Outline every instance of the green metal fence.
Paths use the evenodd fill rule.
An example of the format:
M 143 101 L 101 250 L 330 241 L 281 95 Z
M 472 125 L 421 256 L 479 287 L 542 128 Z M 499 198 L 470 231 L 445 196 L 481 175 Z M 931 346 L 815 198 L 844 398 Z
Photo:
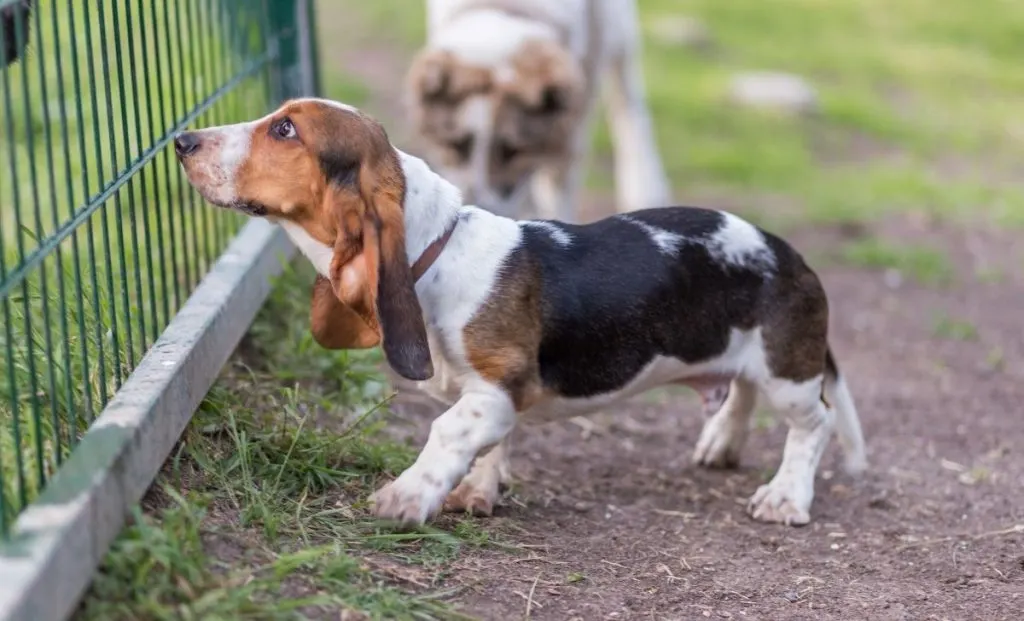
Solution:
M 312 3 L 291 0 L 0 0 L 0 319 L 0 537 L 7 533 L 18 513 L 33 500 L 150 347 L 242 223 L 239 215 L 205 206 L 180 173 L 168 143 L 184 127 L 231 122 L 262 115 L 281 99 L 315 89 L 315 44 L 311 38 Z

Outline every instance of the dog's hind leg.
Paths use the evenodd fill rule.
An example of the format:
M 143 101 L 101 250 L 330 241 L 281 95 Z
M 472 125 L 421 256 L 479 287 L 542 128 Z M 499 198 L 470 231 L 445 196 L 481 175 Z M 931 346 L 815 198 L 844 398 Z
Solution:
M 704 425 L 693 456 L 693 462 L 705 466 L 719 468 L 735 468 L 739 463 L 741 451 L 746 442 L 749 431 L 751 415 L 756 403 L 757 388 L 753 383 L 741 377 L 736 377 L 727 388 L 727 396 L 715 403 L 705 400 L 706 413 L 710 415 Z
M 654 135 L 653 126 L 646 98 L 639 56 L 640 52 L 639 37 L 634 35 L 632 42 L 610 59 L 610 70 L 604 79 L 605 87 L 604 91 L 610 128 L 614 145 L 615 180 L 619 211 L 627 211 L 652 207 L 667 206 L 672 202 L 670 186 L 665 173 Z
M 835 413 L 822 399 L 823 374 L 804 381 L 796 381 L 775 377 L 766 379 L 759 384 L 774 408 L 785 416 L 789 429 L 784 448 L 782 462 L 772 480 L 759 488 L 749 500 L 748 510 L 756 520 L 802 526 L 810 521 L 810 509 L 814 495 L 815 476 L 823 454 L 833 432 Z
M 456 488 L 447 497 L 444 504 L 444 510 L 450 512 L 468 511 L 477 516 L 490 516 L 501 495 L 501 488 L 510 484 L 511 476 L 509 455 L 510 451 L 510 439 L 508 436 L 497 445 L 476 459 L 470 471 Z

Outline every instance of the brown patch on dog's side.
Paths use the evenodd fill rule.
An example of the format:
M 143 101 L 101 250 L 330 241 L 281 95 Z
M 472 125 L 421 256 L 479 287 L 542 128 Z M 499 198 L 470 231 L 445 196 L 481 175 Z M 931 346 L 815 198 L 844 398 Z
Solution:
M 509 394 L 518 412 L 528 409 L 541 397 L 542 387 L 539 372 L 538 355 L 542 331 L 540 279 L 538 271 L 526 254 L 514 253 L 498 278 L 500 284 L 463 331 L 467 357 L 471 365 L 483 378 L 504 388 Z
M 829 311 L 827 298 L 818 276 L 809 268 L 801 260 L 790 273 L 779 274 L 775 280 L 776 291 L 770 296 L 772 303 L 763 320 L 762 334 L 769 368 L 775 376 L 797 382 L 806 381 L 822 374 L 825 370 Z

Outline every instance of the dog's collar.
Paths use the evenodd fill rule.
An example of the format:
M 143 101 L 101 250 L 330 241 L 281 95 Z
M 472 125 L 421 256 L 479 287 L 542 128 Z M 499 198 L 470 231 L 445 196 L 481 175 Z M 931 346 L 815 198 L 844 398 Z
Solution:
M 414 285 L 422 277 L 425 272 L 429 270 L 446 246 L 450 239 L 461 217 L 456 217 L 441 236 L 437 238 L 428 245 L 412 265 L 411 269 Z

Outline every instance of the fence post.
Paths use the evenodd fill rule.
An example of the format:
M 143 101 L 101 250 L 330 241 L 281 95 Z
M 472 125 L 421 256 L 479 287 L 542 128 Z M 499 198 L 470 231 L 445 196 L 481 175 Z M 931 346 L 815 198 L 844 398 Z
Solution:
M 316 96 L 320 91 L 315 30 L 315 8 L 312 0 L 269 0 L 269 16 L 281 34 L 277 41 L 279 58 L 276 73 L 272 80 L 271 95 L 277 101 L 299 96 Z

